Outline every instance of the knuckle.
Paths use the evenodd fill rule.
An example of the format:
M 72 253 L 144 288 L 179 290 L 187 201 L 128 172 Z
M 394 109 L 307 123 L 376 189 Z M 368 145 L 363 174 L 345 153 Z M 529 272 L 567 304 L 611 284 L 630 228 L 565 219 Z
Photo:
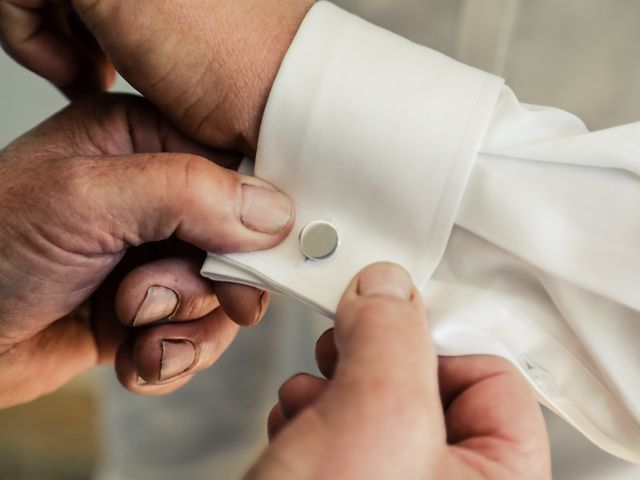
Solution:
M 191 209 L 196 207 L 195 202 L 208 197 L 211 193 L 212 187 L 208 181 L 211 177 L 209 169 L 210 167 L 209 162 L 198 156 L 185 154 L 175 156 L 170 163 L 170 168 L 165 168 L 165 183 L 169 186 L 173 185 L 177 188 L 173 188 L 178 194 L 182 193 L 180 200 L 186 209 Z
M 203 171 L 202 159 L 199 157 L 191 155 L 186 155 L 181 157 L 179 164 L 179 173 L 181 182 L 187 191 L 191 191 L 193 189 L 198 188 L 201 182 Z
M 191 193 L 202 188 L 203 166 L 203 159 L 194 155 L 186 154 L 174 154 L 168 155 L 161 153 L 150 153 L 139 157 L 139 161 L 132 165 L 139 177 L 143 179 L 155 191 L 171 192 L 174 201 L 170 203 L 187 208 L 191 208 L 190 202 L 199 196 Z

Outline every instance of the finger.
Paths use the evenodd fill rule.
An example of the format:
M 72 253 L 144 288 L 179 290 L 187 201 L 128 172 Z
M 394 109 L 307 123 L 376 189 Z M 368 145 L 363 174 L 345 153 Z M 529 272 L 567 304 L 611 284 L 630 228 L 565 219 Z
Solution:
M 194 374 L 211 366 L 227 348 L 237 333 L 238 326 L 227 317 L 221 309 L 218 309 L 201 319 L 190 322 L 157 325 L 148 327 L 136 335 L 135 339 L 121 348 L 116 358 L 116 372 L 121 383 L 127 388 L 135 392 L 155 394 L 172 391 L 175 385 L 181 386 L 185 378 L 189 378 Z
M 229 317 L 239 325 L 247 327 L 256 325 L 263 317 L 266 312 L 269 303 L 270 293 L 252 287 L 236 284 L 221 282 L 214 284 L 214 288 L 222 308 Z
M 137 375 L 136 368 L 133 357 L 133 338 L 131 338 L 122 344 L 118 350 L 115 359 L 115 367 L 116 375 L 120 383 L 128 390 L 134 393 L 149 396 L 160 396 L 172 393 L 188 383 L 194 375 L 186 375 L 172 382 L 161 384 L 149 383 Z
M 77 74 L 79 68 L 78 53 L 71 42 L 60 32 L 55 30 L 45 22 L 45 10 L 46 0 L 37 0 L 30 3 L 30 8 L 17 1 L 0 3 L 0 35 L 3 46 L 9 55 L 26 67 L 47 79 L 59 87 L 70 84 Z
M 70 83 L 59 88 L 72 101 L 88 95 L 107 90 L 112 86 L 116 78 L 116 73 L 115 69 L 95 39 L 75 12 L 69 6 L 67 11 L 63 11 L 63 14 L 56 23 L 57 30 L 65 32 L 77 51 L 79 65 L 77 74 Z
M 333 378 L 338 359 L 338 352 L 335 344 L 334 329 L 332 328 L 323 333 L 318 340 L 316 344 L 315 353 L 316 362 L 320 371 L 325 377 L 329 379 Z
M 157 260 L 134 269 L 124 278 L 117 291 L 115 301 L 117 315 L 123 324 L 138 327 L 162 321 L 185 321 L 198 319 L 210 313 L 219 306 L 212 282 L 202 277 L 199 272 L 202 262 L 199 258 L 178 257 Z
M 200 157 L 178 154 L 140 154 L 124 157 L 114 157 L 89 166 L 84 162 L 75 162 L 76 171 L 84 176 L 71 178 L 81 181 L 76 199 L 81 200 L 81 194 L 91 190 L 97 208 L 102 207 L 96 227 L 100 228 L 115 242 L 115 253 L 131 245 L 164 240 L 174 235 L 184 241 L 204 250 L 218 253 L 265 249 L 275 245 L 285 238 L 291 227 L 294 209 L 289 198 L 265 182 L 224 169 Z M 111 221 L 100 223 L 100 218 L 118 220 Z
M 268 294 L 255 288 L 225 283 L 216 284 L 202 277 L 199 272 L 203 260 L 198 257 L 178 257 L 161 259 L 144 265 L 133 270 L 125 277 L 118 289 L 115 300 L 117 315 L 123 324 L 138 327 L 158 322 L 185 321 L 197 319 L 209 313 L 222 304 L 225 313 L 235 322 L 243 326 L 255 325 L 265 313 L 268 303 Z
M 279 401 L 272 409 L 268 417 L 267 425 L 268 435 L 272 440 L 282 428 L 302 410 L 316 401 L 328 386 L 328 381 L 305 374 L 299 374 L 294 376 L 282 385 L 278 392 Z
M 302 410 L 316 401 L 326 389 L 329 381 L 306 374 L 298 374 L 286 381 L 279 389 L 278 393 L 280 408 L 284 417 L 288 420 L 292 419 Z
M 149 243 L 134 249 L 129 249 L 105 279 L 97 290 L 92 296 L 90 301 L 91 311 L 91 321 L 99 353 L 99 363 L 113 365 L 116 354 L 121 344 L 125 341 L 131 330 L 128 324 L 121 322 L 116 311 L 116 296 L 124 279 L 134 270 L 157 260 L 162 253 L 160 247 L 164 243 Z M 188 255 L 201 256 L 201 252 L 183 252 L 178 248 L 174 248 L 166 252 L 173 254 L 178 251 L 183 256 Z
M 545 478 L 550 469 L 547 434 L 541 410 L 528 383 L 510 362 L 499 357 L 483 356 L 468 356 L 464 357 L 444 357 L 440 359 L 439 372 L 441 393 L 445 410 L 445 418 L 449 443 L 494 460 L 499 464 L 512 467 L 512 471 L 539 472 L 531 478 Z
M 283 414 L 279 404 L 276 404 L 271 410 L 268 416 L 267 425 L 267 430 L 269 441 L 273 440 L 286 424 L 287 422 Z
M 390 402 L 404 402 L 409 397 L 419 400 L 422 408 L 435 408 L 435 400 L 440 405 L 437 380 L 437 358 L 431 341 L 425 309 L 420 296 L 406 271 L 394 264 L 382 263 L 365 268 L 349 285 L 338 307 L 336 316 L 335 337 L 340 359 L 334 376 L 337 390 L 344 389 L 345 397 L 349 397 L 349 403 L 356 411 L 359 404 L 372 406 L 371 397 Z
M 293 465 L 301 471 L 323 471 L 323 459 L 340 458 L 341 475 L 345 478 L 414 478 L 417 472 L 424 471 L 424 456 L 412 452 L 445 451 L 446 437 L 437 380 L 437 358 L 430 338 L 424 306 L 408 273 L 401 268 L 391 264 L 376 264 L 361 271 L 347 288 L 337 310 L 334 334 L 339 354 L 339 361 L 332 381 L 318 400 L 305 408 L 276 437 L 272 446 L 283 455 L 264 455 L 257 465 L 277 477 Z M 362 449 L 362 455 L 345 455 L 344 451 L 352 451 L 355 444 Z M 362 461 L 363 454 L 368 458 L 385 458 L 385 463 Z
M 99 49 L 94 49 L 95 42 L 86 42 L 86 36 L 79 40 L 84 40 L 87 48 L 83 48 L 83 44 L 73 41 L 67 19 L 72 18 L 70 9 L 60 4 L 51 6 L 46 0 L 14 0 L 0 3 L 0 42 L 9 55 L 22 65 L 43 77 L 73 96 L 78 90 L 91 91 L 103 90 L 109 87 L 115 77 L 115 72 Z

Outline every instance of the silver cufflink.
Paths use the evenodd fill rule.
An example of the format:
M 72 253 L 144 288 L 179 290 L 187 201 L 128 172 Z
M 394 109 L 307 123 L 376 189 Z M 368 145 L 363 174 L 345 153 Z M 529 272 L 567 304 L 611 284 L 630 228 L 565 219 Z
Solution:
M 339 236 L 337 231 L 334 226 L 327 222 L 323 221 L 316 221 L 310 223 L 303 228 L 300 234 L 299 239 L 300 247 L 303 254 L 306 258 L 313 260 L 319 260 L 327 258 L 334 254 L 339 245 Z

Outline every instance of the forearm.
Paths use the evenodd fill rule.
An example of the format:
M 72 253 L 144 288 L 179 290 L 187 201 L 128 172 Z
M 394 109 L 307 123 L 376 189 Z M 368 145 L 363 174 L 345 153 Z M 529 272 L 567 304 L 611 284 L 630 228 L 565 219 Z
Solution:
M 75 0 L 74 6 L 107 55 L 125 78 L 168 115 L 188 134 L 206 144 L 238 149 L 250 154 L 255 152 L 262 115 L 272 85 L 283 58 L 303 18 L 312 4 L 312 0 L 222 1 L 191 2 L 155 1 L 132 2 Z

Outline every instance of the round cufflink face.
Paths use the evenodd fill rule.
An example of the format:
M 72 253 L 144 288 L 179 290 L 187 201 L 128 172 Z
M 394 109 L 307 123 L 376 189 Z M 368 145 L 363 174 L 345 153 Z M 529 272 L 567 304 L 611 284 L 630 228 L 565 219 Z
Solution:
M 318 260 L 328 258 L 337 250 L 339 243 L 339 238 L 338 233 L 334 226 L 327 222 L 323 221 L 318 221 L 307 224 L 302 230 L 299 239 L 301 251 L 307 259 Z

